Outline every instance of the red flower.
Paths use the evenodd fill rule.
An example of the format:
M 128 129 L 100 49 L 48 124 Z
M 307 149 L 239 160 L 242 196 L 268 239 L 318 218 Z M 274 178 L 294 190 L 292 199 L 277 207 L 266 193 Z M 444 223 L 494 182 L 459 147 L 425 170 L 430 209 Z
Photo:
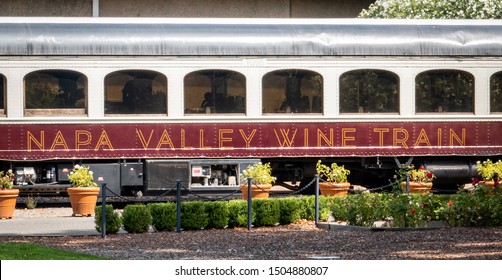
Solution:
M 420 170 L 424 170 L 425 169 L 424 166 L 422 166 L 418 169 Z
M 451 200 L 450 199 L 447 203 L 447 205 L 451 207 L 453 205 L 453 201 Z
M 429 172 L 426 174 L 427 178 L 432 178 L 433 176 L 434 175 L 430 172 Z
M 478 184 L 479 180 L 478 178 L 473 178 L 472 182 L 472 186 L 473 184 L 474 186 Z
M 413 209 L 411 209 L 410 212 L 412 215 L 415 214 L 415 210 Z

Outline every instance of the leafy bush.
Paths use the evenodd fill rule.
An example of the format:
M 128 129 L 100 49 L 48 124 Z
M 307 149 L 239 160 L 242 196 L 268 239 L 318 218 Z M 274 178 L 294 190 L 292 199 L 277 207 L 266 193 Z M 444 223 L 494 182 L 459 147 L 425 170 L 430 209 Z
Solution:
M 208 215 L 205 209 L 205 203 L 201 201 L 186 201 L 181 204 L 181 227 L 186 230 L 195 229 L 203 229 L 208 226 L 209 220 Z
M 301 202 L 298 198 L 292 197 L 288 197 L 290 198 L 286 198 L 278 199 L 280 206 L 280 223 L 283 224 L 288 224 L 293 223 L 297 221 L 301 218 Z
M 280 205 L 278 200 L 274 199 L 254 199 L 252 202 L 253 212 L 256 212 L 256 216 L 253 224 L 258 227 L 263 226 L 273 226 L 279 224 L 281 212 L 280 211 Z
M 247 201 L 241 200 L 232 200 L 228 202 L 229 218 L 228 222 L 228 226 L 232 228 L 235 227 L 246 227 L 247 225 L 247 221 L 248 217 L 247 212 L 248 207 L 247 205 Z M 254 210 L 252 213 L 252 222 L 254 221 L 255 215 L 256 217 Z
M 228 226 L 229 218 L 229 210 L 228 203 L 223 201 L 216 201 L 210 202 L 205 203 L 206 211 L 208 215 L 208 228 L 224 228 Z
M 482 186 L 478 187 L 473 194 L 467 193 L 461 193 L 451 197 L 446 206 L 445 215 L 449 224 L 452 226 L 502 226 L 502 191 L 484 186 L 483 184 Z
M 371 227 L 374 223 L 376 221 L 385 219 L 387 215 L 387 203 L 386 196 L 378 195 L 377 194 L 373 195 L 363 193 L 359 194 L 347 196 L 343 198 L 344 202 L 344 207 L 347 215 L 346 219 L 350 225 Z
M 315 196 L 303 196 L 300 200 L 302 205 L 301 214 L 301 218 L 309 220 L 315 220 Z M 330 204 L 333 197 L 327 196 L 319 196 L 319 221 L 328 221 L 330 214 Z
M 122 222 L 119 213 L 118 213 L 114 210 L 113 206 L 108 204 L 107 206 L 106 204 L 106 233 L 109 234 L 115 234 L 120 230 L 122 226 Z M 102 231 L 102 223 L 103 219 L 102 214 L 102 206 L 96 206 L 95 209 L 95 228 L 100 234 Z
M 135 204 L 137 205 L 127 205 L 124 209 L 122 215 L 122 222 L 125 230 L 130 233 L 142 233 L 147 232 L 152 224 L 152 217 L 146 205 Z
M 146 206 L 152 216 L 152 224 L 153 228 L 157 231 L 163 231 L 167 230 L 172 231 L 176 228 L 176 203 L 151 203 Z

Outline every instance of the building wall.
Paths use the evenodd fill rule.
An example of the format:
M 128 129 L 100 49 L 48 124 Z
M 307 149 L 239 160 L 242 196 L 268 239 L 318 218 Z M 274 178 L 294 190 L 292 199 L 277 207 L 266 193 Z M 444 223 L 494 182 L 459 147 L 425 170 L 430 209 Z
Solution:
M 268 18 L 272 17 L 281 18 L 349 18 L 357 16 L 361 10 L 368 7 L 374 0 L 98 0 L 1 0 L 0 16 L 39 16 L 46 17 L 53 16 L 84 17 L 93 15 L 93 3 L 99 3 L 99 16 L 104 17 L 259 17 Z

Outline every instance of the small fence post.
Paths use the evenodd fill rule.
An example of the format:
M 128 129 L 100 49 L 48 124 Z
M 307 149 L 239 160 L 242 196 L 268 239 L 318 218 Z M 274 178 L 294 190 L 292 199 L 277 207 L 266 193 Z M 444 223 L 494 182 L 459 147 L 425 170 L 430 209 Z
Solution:
M 406 193 L 409 194 L 410 192 L 409 184 L 410 180 L 410 175 L 408 174 L 406 174 Z
M 251 229 L 252 219 L 252 178 L 247 178 L 248 190 L 248 195 L 247 199 L 248 205 L 248 212 L 247 223 L 248 231 L 252 230 Z
M 315 224 L 317 225 L 319 222 L 319 175 L 317 174 L 315 174 Z
M 177 184 L 176 201 L 176 232 L 180 232 L 181 230 L 181 181 L 179 180 L 177 180 Z
M 105 238 L 106 234 L 106 196 L 107 184 L 106 182 L 102 182 L 101 185 L 101 196 L 102 204 L 101 202 L 102 210 L 102 216 L 101 233 L 101 237 L 104 238 Z

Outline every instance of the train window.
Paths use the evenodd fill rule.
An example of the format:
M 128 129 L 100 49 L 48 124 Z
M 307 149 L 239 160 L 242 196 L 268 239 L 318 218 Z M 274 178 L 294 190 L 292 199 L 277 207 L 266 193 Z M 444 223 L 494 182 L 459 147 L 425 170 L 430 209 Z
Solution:
M 313 71 L 294 69 L 280 70 L 271 72 L 264 75 L 262 82 L 263 113 L 322 113 L 323 109 L 322 105 L 323 101 L 323 77 L 319 74 Z
M 491 76 L 490 81 L 490 112 L 493 113 L 502 113 L 502 72 L 498 72 Z
M 51 116 L 84 115 L 86 106 L 87 81 L 87 77 L 79 72 L 66 70 L 42 70 L 27 74 L 24 79 L 25 93 L 25 116 L 38 116 L 36 115 Z
M 399 79 L 396 74 L 388 71 L 369 69 L 357 70 L 344 73 L 340 77 L 340 113 L 399 113 Z
M 0 75 L 0 115 L 5 115 L 6 101 L 6 82 L 5 75 L 4 77 L 1 73 Z
M 202 70 L 187 74 L 184 79 L 184 98 L 185 114 L 209 114 L 234 113 L 241 114 L 245 113 L 246 85 L 246 80 L 245 76 L 235 71 L 223 70 Z
M 158 72 L 145 70 L 124 70 L 108 74 L 105 78 L 105 115 L 111 115 L 134 114 L 152 114 L 167 115 L 167 80 L 166 76 Z
M 464 71 L 454 70 L 434 70 L 425 72 L 416 75 L 415 84 L 416 90 L 415 95 L 416 113 L 445 113 L 450 112 L 461 113 L 474 112 L 474 76 Z

